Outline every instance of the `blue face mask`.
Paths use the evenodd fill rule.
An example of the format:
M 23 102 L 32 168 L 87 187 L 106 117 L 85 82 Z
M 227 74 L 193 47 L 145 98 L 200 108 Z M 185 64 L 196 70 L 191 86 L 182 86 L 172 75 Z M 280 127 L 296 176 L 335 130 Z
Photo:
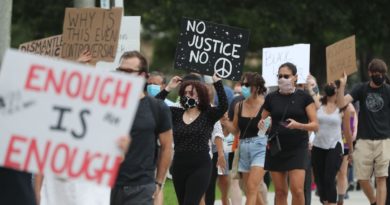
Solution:
M 147 91 L 148 95 L 153 96 L 153 97 L 157 95 L 161 90 L 161 87 L 158 85 L 152 84 L 148 84 L 147 87 Z
M 243 86 L 241 87 L 241 91 L 242 95 L 246 98 L 245 99 L 249 98 L 250 94 L 251 94 L 250 89 L 250 87 Z

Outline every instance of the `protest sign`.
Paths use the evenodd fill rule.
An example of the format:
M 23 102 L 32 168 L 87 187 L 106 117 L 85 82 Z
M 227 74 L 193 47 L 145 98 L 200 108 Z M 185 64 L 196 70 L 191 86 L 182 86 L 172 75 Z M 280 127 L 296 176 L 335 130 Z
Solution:
M 356 56 L 355 35 L 352 36 L 337 42 L 327 47 L 326 48 L 326 54 L 327 76 L 327 82 L 329 83 L 339 79 L 343 74 L 344 70 L 347 75 L 351 74 L 357 71 Z
M 55 35 L 57 36 L 52 36 L 50 37 L 32 41 L 24 43 L 19 46 L 19 50 L 25 52 L 33 53 L 41 55 L 55 57 L 60 57 L 61 55 L 62 41 L 62 35 Z
M 249 37 L 249 31 L 242 29 L 213 23 L 209 22 L 187 18 L 183 18 L 181 24 L 181 30 L 178 41 L 174 65 L 175 69 L 181 69 L 201 73 L 201 74 L 212 75 L 215 73 L 222 78 L 238 81 L 240 78 L 244 64 L 245 56 L 248 45 Z
M 293 63 L 297 67 L 298 83 L 306 83 L 306 79 L 310 72 L 310 44 L 296 44 L 289 46 L 277 47 L 263 48 L 262 65 L 262 76 L 266 82 L 266 86 L 277 86 L 277 77 L 279 66 L 287 62 Z
M 127 51 L 140 50 L 140 40 L 141 24 L 141 20 L 140 16 L 123 16 L 122 19 L 121 23 L 119 39 L 118 44 L 116 55 L 114 62 L 112 63 L 101 61 L 97 62 L 96 67 L 98 69 L 102 69 L 108 71 L 114 70 L 114 69 L 118 67 L 121 55 L 125 52 Z
M 8 50 L 3 61 L 0 76 L 0 97 L 4 100 L 4 105 L 0 110 L 0 166 L 36 173 L 58 176 L 62 178 L 93 182 L 105 186 L 113 186 L 116 178 L 121 160 L 121 152 L 117 145 L 118 138 L 127 135 L 131 127 L 138 104 L 139 96 L 143 89 L 144 79 L 114 72 L 110 73 L 99 71 L 87 66 L 58 59 L 52 59 L 40 56 Z
M 111 62 L 114 60 L 117 48 L 122 14 L 122 8 L 105 9 L 97 8 L 66 8 L 63 29 L 63 37 L 62 58 L 73 60 L 77 59 L 84 50 L 88 49 L 91 53 L 93 58 L 91 62 L 96 62 L 100 60 Z

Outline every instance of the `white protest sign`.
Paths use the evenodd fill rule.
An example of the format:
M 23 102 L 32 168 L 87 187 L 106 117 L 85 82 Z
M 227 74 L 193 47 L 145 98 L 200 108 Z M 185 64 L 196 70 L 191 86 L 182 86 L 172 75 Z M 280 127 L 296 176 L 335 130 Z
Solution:
M 122 19 L 121 24 L 118 44 L 116 56 L 114 62 L 108 62 L 100 61 L 96 64 L 96 68 L 98 69 L 102 69 L 108 71 L 113 70 L 119 66 L 120 57 L 124 52 L 129 51 L 135 50 L 139 51 L 140 49 L 140 40 L 141 24 L 141 20 L 140 16 L 123 16 Z
M 103 186 L 113 186 L 115 182 L 121 160 L 121 152 L 117 145 L 118 138 L 129 133 L 139 101 L 139 96 L 143 89 L 144 79 L 123 74 L 111 72 L 98 71 L 90 67 L 58 59 L 54 59 L 16 51 L 8 50 L 3 61 L 0 76 L 0 98 L 3 103 L 0 107 L 0 166 L 36 173 L 42 173 L 46 175 L 55 175 L 63 178 L 93 182 Z
M 277 79 L 278 69 L 281 64 L 288 62 L 292 63 L 297 66 L 298 83 L 306 83 L 306 79 L 310 72 L 310 44 L 294 44 L 296 45 L 279 47 L 263 48 L 262 67 L 262 75 L 265 81 L 267 87 L 272 86 L 277 86 Z

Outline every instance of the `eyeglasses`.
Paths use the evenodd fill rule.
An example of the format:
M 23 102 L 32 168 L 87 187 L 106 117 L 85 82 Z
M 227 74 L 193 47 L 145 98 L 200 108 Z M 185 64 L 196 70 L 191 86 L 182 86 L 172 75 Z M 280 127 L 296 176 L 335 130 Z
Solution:
M 242 86 L 249 87 L 251 86 L 249 82 L 245 82 L 247 83 L 241 83 Z
M 281 74 L 279 74 L 277 75 L 278 79 L 285 78 L 285 79 L 289 79 L 291 75 L 285 74 L 287 75 Z

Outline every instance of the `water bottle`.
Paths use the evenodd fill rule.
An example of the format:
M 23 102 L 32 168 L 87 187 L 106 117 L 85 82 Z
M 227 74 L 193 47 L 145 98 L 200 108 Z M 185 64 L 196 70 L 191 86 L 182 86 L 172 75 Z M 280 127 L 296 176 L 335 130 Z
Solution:
M 217 169 L 218 175 L 223 175 L 224 174 L 222 168 L 219 166 L 217 166 Z
M 258 136 L 263 137 L 265 137 L 265 134 L 268 129 L 270 125 L 271 121 L 270 117 L 266 117 L 268 118 L 264 119 L 264 129 L 259 129 L 258 134 Z

